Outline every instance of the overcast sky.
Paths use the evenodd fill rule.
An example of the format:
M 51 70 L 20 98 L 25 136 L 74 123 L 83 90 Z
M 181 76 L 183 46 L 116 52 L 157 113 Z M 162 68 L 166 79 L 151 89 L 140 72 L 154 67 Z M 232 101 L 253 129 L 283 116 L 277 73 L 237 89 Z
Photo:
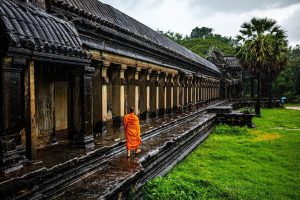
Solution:
M 287 32 L 289 41 L 291 45 L 300 44 L 300 0 L 100 0 L 101 2 L 109 4 L 146 25 L 155 30 L 172 31 L 181 33 L 185 35 L 189 35 L 192 29 L 197 26 L 200 27 L 204 26 L 213 28 L 215 33 L 221 34 L 227 36 L 236 36 L 242 23 L 248 21 L 254 16 L 261 17 L 267 17 L 275 19 Z

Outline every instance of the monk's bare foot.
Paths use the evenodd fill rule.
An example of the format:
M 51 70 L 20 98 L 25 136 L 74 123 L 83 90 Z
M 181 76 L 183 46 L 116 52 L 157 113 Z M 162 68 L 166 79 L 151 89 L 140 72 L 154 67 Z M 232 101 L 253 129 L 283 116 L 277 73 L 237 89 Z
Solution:
M 135 153 L 137 154 L 141 153 L 141 149 L 137 149 Z
M 131 152 L 130 150 L 127 150 L 127 158 L 130 158 Z

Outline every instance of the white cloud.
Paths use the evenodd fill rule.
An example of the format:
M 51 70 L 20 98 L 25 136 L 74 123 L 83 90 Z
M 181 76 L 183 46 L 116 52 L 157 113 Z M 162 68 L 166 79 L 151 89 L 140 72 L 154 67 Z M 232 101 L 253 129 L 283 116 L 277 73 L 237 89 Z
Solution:
M 179 1 L 171 0 L 142 0 L 138 1 L 132 0 L 101 0 L 101 2 L 107 3 L 155 30 L 159 29 L 165 31 L 169 30 L 181 33 L 188 36 L 193 28 L 204 26 L 213 28 L 215 33 L 216 33 L 228 36 L 236 36 L 242 23 L 248 21 L 254 16 L 261 17 L 266 17 L 275 19 L 287 32 L 291 44 L 300 43 L 300 0 L 288 0 L 284 1 L 280 0 L 226 0 L 183 0 Z

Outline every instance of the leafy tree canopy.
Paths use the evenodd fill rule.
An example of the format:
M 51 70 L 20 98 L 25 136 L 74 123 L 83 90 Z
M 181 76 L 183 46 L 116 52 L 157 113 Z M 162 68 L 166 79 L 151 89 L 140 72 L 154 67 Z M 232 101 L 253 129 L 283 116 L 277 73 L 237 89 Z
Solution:
M 198 28 L 200 27 L 195 27 L 192 31 L 190 35 L 190 38 L 194 39 L 195 38 L 201 38 L 205 37 L 213 35 L 212 34 L 213 30 L 212 28 L 204 27 Z
M 277 96 L 286 96 L 289 100 L 300 101 L 300 47 L 298 44 L 295 48 L 291 48 L 289 54 L 289 61 L 287 66 L 285 70 L 281 72 L 277 79 L 274 83 L 273 85 L 274 89 L 274 94 Z
M 158 30 L 156 31 L 164 35 L 170 39 L 178 43 L 187 37 L 186 35 L 185 37 L 181 34 L 176 32 L 172 32 L 171 30 L 166 31 L 168 32 L 164 32 L 162 31 Z
M 180 44 L 188 49 L 189 49 L 195 53 L 205 58 L 209 50 L 212 46 L 216 47 L 222 51 L 225 55 L 234 55 L 236 51 L 234 46 L 233 44 L 220 39 L 221 38 L 212 37 L 208 38 L 204 38 L 188 39 L 181 41 Z
M 226 55 L 234 55 L 236 52 L 235 48 L 237 43 L 234 39 L 230 37 L 226 37 L 219 34 L 213 34 L 213 28 L 203 27 L 199 28 L 197 27 L 193 29 L 191 33 L 191 37 L 187 36 L 183 36 L 182 34 L 170 31 L 165 32 L 158 30 L 159 33 L 163 34 L 167 37 L 197 54 L 205 58 L 208 52 L 208 51 L 212 46 L 216 47 L 222 51 Z

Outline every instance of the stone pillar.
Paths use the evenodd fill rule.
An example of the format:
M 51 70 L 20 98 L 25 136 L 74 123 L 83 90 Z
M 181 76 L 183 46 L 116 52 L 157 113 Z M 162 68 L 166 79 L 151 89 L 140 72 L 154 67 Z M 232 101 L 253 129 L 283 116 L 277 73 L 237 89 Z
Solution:
M 187 106 L 189 103 L 189 86 L 188 77 L 185 77 L 184 86 L 185 86 L 184 95 L 184 106 Z
M 203 101 L 206 101 L 206 79 L 203 79 L 202 87 L 203 89 L 202 94 L 203 94 L 202 98 L 203 96 Z
M 168 74 L 166 78 L 167 79 L 166 84 L 166 113 L 169 114 L 173 111 L 173 102 L 174 104 L 173 99 L 174 101 L 173 96 L 174 92 L 173 85 L 174 87 L 173 80 L 173 74 Z
M 180 75 L 179 79 L 180 83 L 179 96 L 179 103 L 181 107 L 182 109 L 185 103 L 185 79 L 184 75 Z
M 150 75 L 149 73 L 150 71 L 146 69 L 142 69 L 140 73 L 139 74 L 140 92 L 140 99 L 139 103 L 140 113 L 140 118 L 145 120 L 146 118 L 147 120 L 147 114 L 150 108 L 149 103 L 149 97 L 150 89 L 149 87 Z
M 207 87 L 207 98 L 210 102 L 211 98 L 211 84 L 210 80 L 208 80 Z
M 192 84 L 193 78 L 192 76 L 189 76 L 188 81 L 188 98 L 187 102 L 188 104 L 192 104 L 193 102 L 192 98 L 193 96 L 193 84 L 192 86 L 193 82 Z
M 110 82 L 108 75 L 108 69 L 110 66 L 110 62 L 108 62 L 104 61 L 101 69 L 102 85 L 102 93 L 101 97 L 102 101 L 101 100 L 102 104 L 101 108 L 102 114 L 102 133 L 106 132 L 106 127 L 108 115 L 108 90 L 109 80 Z
M 206 87 L 206 91 L 205 94 L 206 92 L 205 96 L 207 101 L 209 100 L 209 82 L 210 81 L 206 80 L 206 85 L 205 89 Z
M 166 84 L 167 74 L 162 72 L 161 74 L 160 72 L 159 81 L 159 115 L 161 116 L 165 114 L 166 110 L 166 93 L 167 95 Z
M 179 104 L 180 99 L 179 101 L 180 93 L 180 88 L 179 77 L 178 75 L 174 75 L 173 78 L 173 100 L 174 98 L 173 103 L 173 111 L 175 112 L 178 110 L 180 103 Z
M 197 83 L 197 79 L 198 78 L 194 77 L 193 84 L 193 101 L 196 106 L 197 102 L 197 93 L 198 95 L 197 90 L 198 90 Z
M 150 75 L 150 117 L 156 117 L 157 115 L 158 105 L 159 101 L 158 80 L 159 72 L 155 71 L 152 71 Z
M 214 81 L 213 88 L 213 98 L 216 99 L 216 81 Z
M 212 98 L 212 82 L 210 79 L 208 89 L 209 100 L 213 99 Z
M 95 70 L 93 67 L 87 66 L 83 66 L 72 71 L 71 84 L 72 95 L 71 100 L 71 104 L 70 109 L 72 109 L 70 119 L 70 128 L 71 144 L 73 147 L 90 148 L 94 146 L 93 139 L 93 90 L 92 77 Z
M 220 94 L 221 84 L 219 80 L 218 84 L 217 88 L 218 86 L 217 91 L 217 96 L 219 100 L 220 98 Z
M 24 128 L 24 101 L 22 79 L 22 69 L 26 64 L 26 60 L 17 60 L 21 62 L 17 62 L 10 57 L 2 58 L 0 72 L 1 79 L 0 80 L 0 123 L 0 171 L 6 173 L 19 169 L 23 166 L 20 161 L 24 159 L 23 155 L 24 151 L 22 147 L 20 131 Z M 29 81 L 25 84 L 29 85 Z M 30 132 L 27 132 L 29 136 L 30 136 Z
M 91 65 L 95 68 L 95 72 L 93 75 L 93 132 L 95 136 L 100 136 L 103 132 L 103 110 L 102 106 L 104 102 L 103 101 L 102 96 L 103 98 L 102 92 L 103 88 L 102 87 L 102 63 L 98 62 L 96 62 Z
M 122 120 L 125 114 L 125 100 L 126 102 L 125 95 L 125 82 L 126 84 L 125 77 L 125 71 L 128 67 L 125 65 L 112 65 L 112 110 L 113 126 L 116 127 L 120 127 L 122 123 Z
M 198 89 L 198 92 L 197 95 L 198 93 L 197 100 L 200 104 L 201 100 L 201 78 L 198 78 L 198 87 L 197 85 Z
M 214 80 L 213 87 L 213 99 L 217 98 L 216 97 L 216 84 Z
M 214 80 L 212 87 L 212 98 L 215 99 L 215 87 L 216 89 L 215 85 L 215 81 Z
M 210 81 L 209 88 L 209 97 L 211 101 L 213 97 L 212 96 L 212 91 L 213 85 L 212 81 Z
M 25 74 L 24 80 L 25 84 L 25 117 L 26 139 L 26 153 L 27 157 L 31 160 L 34 160 L 36 157 L 36 143 L 38 132 L 36 114 L 36 103 L 35 82 L 35 65 L 34 61 L 29 61 L 28 66 L 26 69 Z
M 140 113 L 139 102 L 140 96 L 140 92 L 139 77 L 139 73 L 141 72 L 141 68 L 139 67 L 136 68 L 135 77 L 135 84 L 136 82 L 135 87 L 135 111 L 136 115 L 139 115 Z
M 125 111 L 129 112 L 129 108 L 132 107 L 136 108 L 135 109 L 135 114 L 138 115 L 139 115 L 139 84 L 138 82 L 139 78 L 139 74 L 141 70 L 142 69 L 138 67 L 136 68 L 128 68 L 127 73 L 127 88 L 128 86 L 127 95 L 128 95 L 127 98 L 128 102 L 127 103 L 127 110 Z
M 202 88 L 204 87 L 203 84 L 204 86 L 203 82 L 203 78 L 201 78 L 200 81 L 200 100 L 202 103 L 203 99 L 203 93 L 204 89 Z
M 217 80 L 215 87 L 215 98 L 218 99 L 218 82 Z

